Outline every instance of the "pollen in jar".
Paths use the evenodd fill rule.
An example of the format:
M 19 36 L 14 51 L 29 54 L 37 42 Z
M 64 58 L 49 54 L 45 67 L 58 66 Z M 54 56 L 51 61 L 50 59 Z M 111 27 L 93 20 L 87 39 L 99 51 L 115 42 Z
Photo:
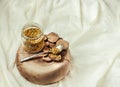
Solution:
M 39 29 L 41 28 L 35 27 L 29 27 L 25 29 L 24 30 L 23 32 L 24 40 L 23 42 L 24 48 L 27 52 L 33 53 L 38 52 L 41 50 L 42 50 L 42 49 L 44 46 L 44 37 L 41 30 Z

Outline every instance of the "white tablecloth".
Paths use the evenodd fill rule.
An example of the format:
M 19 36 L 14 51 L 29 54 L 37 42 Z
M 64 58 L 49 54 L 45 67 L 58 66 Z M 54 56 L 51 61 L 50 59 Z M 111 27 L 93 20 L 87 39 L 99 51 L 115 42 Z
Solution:
M 120 1 L 118 0 L 0 0 L 0 87 L 120 87 Z M 63 80 L 57 83 L 45 86 L 41 85 L 36 85 L 29 82 L 24 79 L 19 73 L 15 65 L 15 60 L 16 52 L 21 43 L 21 30 L 24 24 L 31 21 L 38 23 L 44 31 L 44 33 L 55 32 L 57 33 L 66 40 L 69 41 L 72 58 L 72 66 L 71 71 L 67 77 Z

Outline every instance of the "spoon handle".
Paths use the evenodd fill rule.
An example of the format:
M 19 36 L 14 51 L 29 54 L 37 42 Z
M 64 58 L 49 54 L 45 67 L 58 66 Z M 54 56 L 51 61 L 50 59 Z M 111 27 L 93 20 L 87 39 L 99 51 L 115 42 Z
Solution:
M 20 59 L 20 62 L 24 62 L 29 60 L 34 59 L 38 57 L 42 57 L 44 56 L 40 54 L 46 54 L 50 52 L 42 52 L 37 54 L 24 58 Z

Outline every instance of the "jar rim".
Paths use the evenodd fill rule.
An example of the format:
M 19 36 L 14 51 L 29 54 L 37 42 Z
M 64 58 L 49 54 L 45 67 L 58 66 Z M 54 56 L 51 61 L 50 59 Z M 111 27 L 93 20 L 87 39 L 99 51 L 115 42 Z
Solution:
M 23 26 L 22 32 L 21 36 L 26 39 L 36 39 L 40 38 L 43 34 L 43 32 L 39 25 L 39 24 L 31 22 L 32 23 L 28 23 Z M 40 30 L 39 36 L 38 34 L 36 37 L 30 37 L 25 35 L 24 32 L 28 29 L 31 27 L 31 28 L 34 27 L 35 27 Z

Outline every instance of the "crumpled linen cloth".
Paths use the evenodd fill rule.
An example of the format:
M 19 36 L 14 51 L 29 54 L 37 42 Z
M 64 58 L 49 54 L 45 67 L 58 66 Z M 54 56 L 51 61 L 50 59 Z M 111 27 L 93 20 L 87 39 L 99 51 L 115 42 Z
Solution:
M 0 17 L 0 87 L 120 87 L 120 1 L 118 0 L 0 0 L 0 12 L 1 10 Z M 21 43 L 21 31 L 24 24 L 31 21 L 39 24 L 46 34 L 50 32 L 56 32 L 62 37 L 70 43 L 70 49 L 72 57 L 72 66 L 71 71 L 68 76 L 66 76 L 64 80 L 54 84 L 43 86 L 45 85 L 36 85 L 29 82 L 24 79 L 19 73 L 15 65 L 16 52 Z

